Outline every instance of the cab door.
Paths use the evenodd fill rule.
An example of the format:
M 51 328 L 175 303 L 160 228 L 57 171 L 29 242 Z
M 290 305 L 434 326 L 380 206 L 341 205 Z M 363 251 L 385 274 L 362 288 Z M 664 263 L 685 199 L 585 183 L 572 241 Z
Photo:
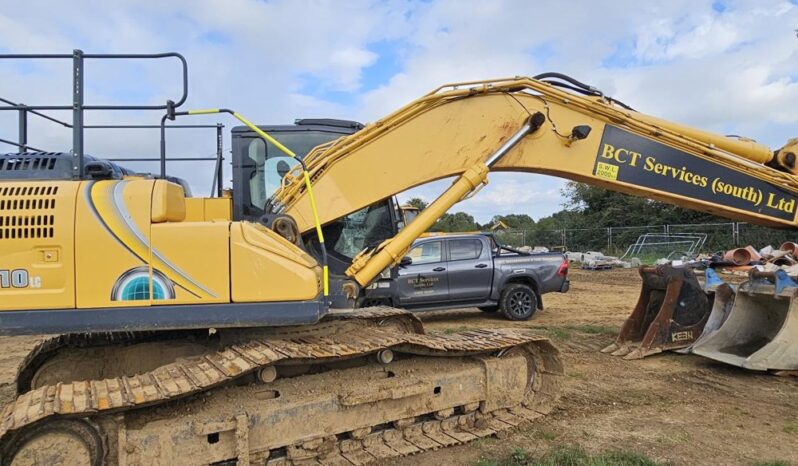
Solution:
M 449 284 L 449 293 L 451 301 L 466 301 L 487 300 L 491 291 L 493 272 L 492 252 L 481 238 L 453 238 L 447 240 L 448 258 L 447 265 Z
M 440 239 L 419 242 L 407 254 L 413 261 L 411 265 L 399 266 L 398 273 L 398 301 L 401 306 L 415 306 L 446 301 L 449 297 L 449 286 L 445 256 L 445 248 L 444 241 Z

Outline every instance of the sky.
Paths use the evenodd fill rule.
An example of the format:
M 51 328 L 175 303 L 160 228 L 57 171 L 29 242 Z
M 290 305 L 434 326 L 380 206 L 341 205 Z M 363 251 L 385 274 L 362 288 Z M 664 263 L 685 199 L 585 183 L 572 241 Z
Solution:
M 642 112 L 724 134 L 742 134 L 777 149 L 798 132 L 798 0 L 540 1 L 512 0 L 388 1 L 132 0 L 85 0 L 81 2 L 0 0 L 0 53 L 69 53 L 77 47 L 88 53 L 148 53 L 175 51 L 187 56 L 190 72 L 188 108 L 231 107 L 260 124 L 292 123 L 296 118 L 341 118 L 370 123 L 444 83 L 560 71 L 591 84 Z M 160 103 L 179 95 L 178 69 L 173 62 L 86 62 L 86 104 Z M 466 211 L 484 224 L 497 214 L 524 213 L 537 219 L 562 209 L 564 180 L 531 174 L 491 174 L 489 185 L 473 198 L 456 205 L 452 211 Z M 0 97 L 30 104 L 71 103 L 69 61 L 0 61 Z M 104 157 L 152 157 L 158 154 L 157 130 L 88 132 L 85 152 Z M 209 156 L 214 153 L 215 135 L 211 130 L 187 130 L 168 138 L 171 156 Z M 69 129 L 31 118 L 29 144 L 48 150 L 67 150 L 72 146 Z M 158 123 L 158 113 L 89 112 L 86 123 Z M 197 194 L 209 191 L 213 166 L 198 164 L 169 169 L 188 178 Z M 0 138 L 17 140 L 17 115 L 0 111 Z M 430 201 L 449 184 L 441 181 L 399 195 L 403 201 L 416 195 Z M 220 116 L 198 117 L 189 123 L 235 124 Z M 135 164 L 136 169 L 156 170 L 154 166 Z M 69 113 L 53 113 L 68 120 Z

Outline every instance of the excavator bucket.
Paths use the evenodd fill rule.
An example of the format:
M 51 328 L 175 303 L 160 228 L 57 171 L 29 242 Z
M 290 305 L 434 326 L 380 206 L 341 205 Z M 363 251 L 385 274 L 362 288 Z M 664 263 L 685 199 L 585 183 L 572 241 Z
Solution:
M 734 304 L 736 290 L 734 286 L 726 283 L 717 276 L 714 269 L 706 269 L 704 290 L 709 293 L 712 301 L 712 309 L 701 334 L 690 346 L 677 352 L 688 354 L 694 353 L 692 349 L 708 339 L 717 332 L 726 321 Z
M 601 351 L 629 359 L 638 359 L 664 351 L 689 347 L 700 336 L 710 314 L 711 306 L 709 298 L 690 269 L 665 264 L 657 267 L 644 266 L 638 269 L 644 283 L 637 304 L 629 317 L 625 322 L 615 342 Z
M 717 330 L 696 342 L 692 349 L 694 354 L 748 369 L 765 371 L 769 370 L 798 371 L 798 283 L 794 282 L 782 269 L 775 272 L 752 271 L 749 281 L 740 285 L 729 314 L 725 321 Z

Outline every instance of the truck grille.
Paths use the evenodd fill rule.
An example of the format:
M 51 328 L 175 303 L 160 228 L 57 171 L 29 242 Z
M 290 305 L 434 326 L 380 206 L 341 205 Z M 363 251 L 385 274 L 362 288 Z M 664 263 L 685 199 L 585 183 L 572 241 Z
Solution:
M 54 238 L 56 197 L 58 190 L 58 186 L 12 186 L 0 186 L 0 239 L 25 239 Z

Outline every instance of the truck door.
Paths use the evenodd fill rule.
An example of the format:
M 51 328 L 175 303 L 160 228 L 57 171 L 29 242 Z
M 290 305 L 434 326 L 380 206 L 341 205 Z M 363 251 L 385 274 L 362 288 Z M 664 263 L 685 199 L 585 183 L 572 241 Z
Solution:
M 411 306 L 446 301 L 449 297 L 448 281 L 444 251 L 444 242 L 440 240 L 422 241 L 410 249 L 408 256 L 413 260 L 412 264 L 405 266 L 400 266 L 398 272 L 398 285 L 399 303 L 404 306 Z
M 486 247 L 484 239 L 479 238 L 455 238 L 447 240 L 448 252 L 447 266 L 449 277 L 449 300 L 456 301 L 487 300 L 491 290 L 493 271 L 491 252 L 490 248 Z

